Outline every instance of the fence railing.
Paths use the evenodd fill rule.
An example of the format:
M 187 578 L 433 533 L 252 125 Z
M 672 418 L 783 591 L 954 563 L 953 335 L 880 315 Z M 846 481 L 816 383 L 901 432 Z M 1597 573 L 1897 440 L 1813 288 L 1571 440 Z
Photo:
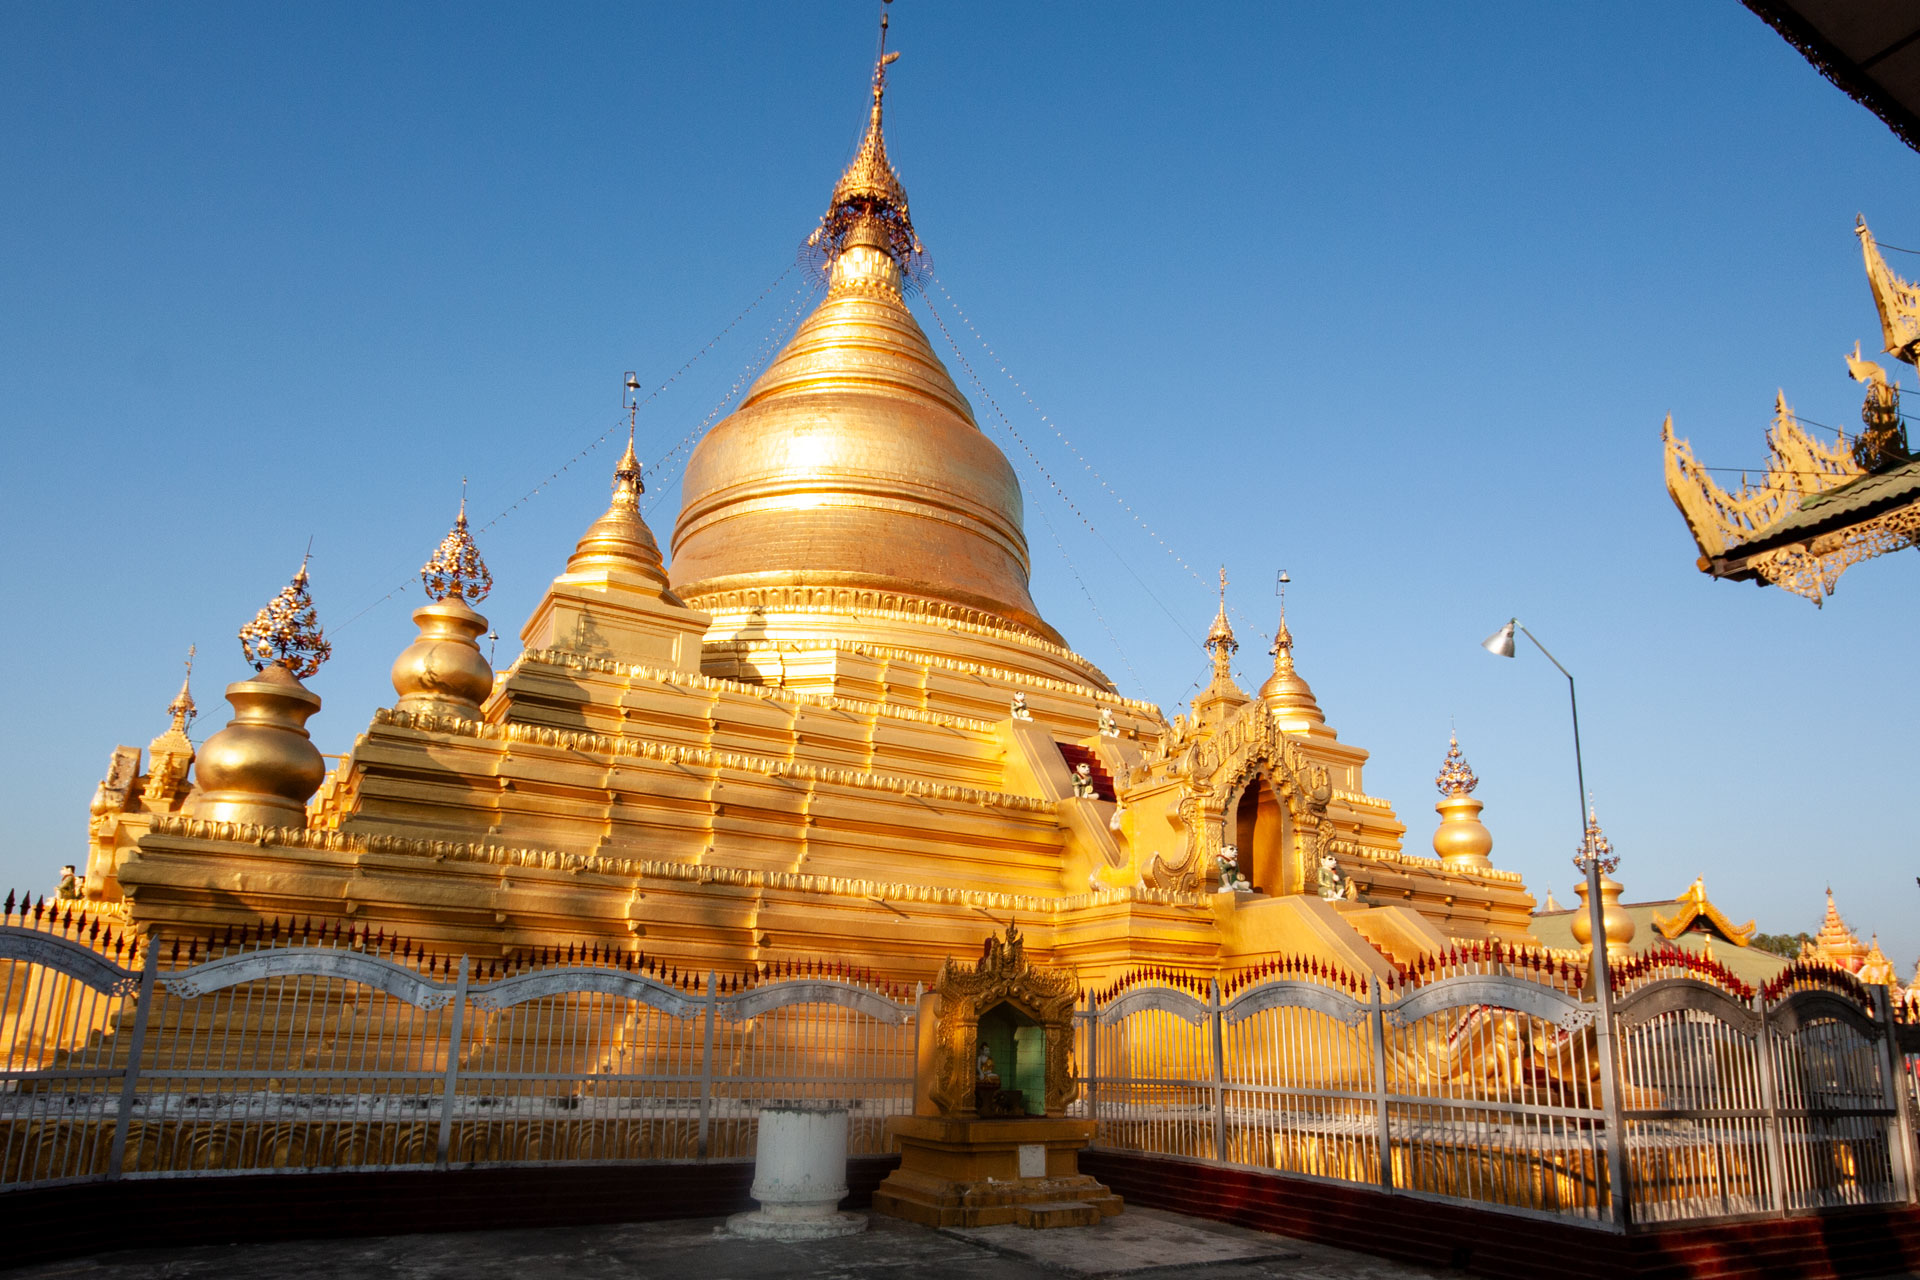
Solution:
M 847 1103 L 853 1154 L 885 1153 L 887 1119 L 913 1108 L 914 1002 L 881 982 L 788 969 L 782 978 L 683 974 L 589 949 L 476 965 L 347 932 L 277 942 L 143 943 L 67 917 L 0 927 L 0 1190 L 80 1181 L 328 1170 L 739 1158 L 752 1154 L 758 1108 L 774 1100 L 813 1098 Z M 1579 969 L 1525 955 L 1517 966 L 1485 957 L 1384 985 L 1305 963 L 1218 983 L 1189 976 L 1141 974 L 1085 1003 L 1076 1024 L 1077 1113 L 1094 1120 L 1096 1146 L 1259 1168 L 1612 1228 L 1904 1202 L 1913 1198 L 1920 1012 L 1834 971 L 1796 968 L 1762 992 L 1697 959 L 1637 960 L 1614 970 L 1616 1001 L 1604 1012 L 1581 988 Z
M 1329 973 L 1258 981 L 1223 999 L 1219 984 L 1172 976 L 1087 1000 L 1079 1016 L 1080 1111 L 1095 1122 L 1096 1146 L 1267 1169 L 1613 1228 L 1911 1200 L 1920 1028 L 1898 1022 L 1882 988 L 1867 989 L 1841 975 L 1795 970 L 1777 989 L 1755 993 L 1719 968 L 1685 956 L 1616 968 L 1619 995 L 1608 1013 L 1566 982 L 1567 970 L 1530 963 L 1525 973 L 1469 972 L 1392 990 Z
M 661 977 L 593 963 L 534 968 L 476 984 L 465 956 L 439 963 L 445 974 L 342 946 L 292 945 L 240 951 L 178 968 L 162 964 L 162 947 L 148 945 L 131 968 L 79 940 L 8 925 L 0 933 L 0 1190 L 77 1181 L 233 1173 L 742 1157 L 753 1153 L 758 1107 L 773 1100 L 830 1099 L 849 1105 L 852 1154 L 884 1152 L 886 1118 L 912 1109 L 915 1006 L 873 986 L 821 975 L 743 985 Z

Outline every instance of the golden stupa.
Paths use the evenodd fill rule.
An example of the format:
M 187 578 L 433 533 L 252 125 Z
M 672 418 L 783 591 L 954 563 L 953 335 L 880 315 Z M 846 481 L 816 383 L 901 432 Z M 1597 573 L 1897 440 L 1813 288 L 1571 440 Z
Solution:
M 326 654 L 303 570 L 245 641 L 257 673 L 229 687 L 235 721 L 192 753 L 123 748 L 94 803 L 85 893 L 143 928 L 189 937 L 269 919 L 344 920 L 483 957 L 572 942 L 637 952 L 686 968 L 734 971 L 767 961 L 833 957 L 902 978 L 930 977 L 948 955 L 977 952 L 981 935 L 1016 922 L 1034 954 L 1094 982 L 1146 963 L 1214 973 L 1282 954 L 1318 957 L 1357 975 L 1385 973 L 1468 938 L 1526 943 L 1531 900 L 1517 874 L 1492 867 L 1478 838 L 1417 855 L 1391 805 L 1364 790 L 1365 750 L 1339 740 L 1294 662 L 1294 636 L 1282 617 L 1272 677 L 1254 697 L 1234 684 L 1225 593 L 1208 639 L 1214 678 L 1181 715 L 1124 696 L 1045 621 L 1031 596 L 1020 486 L 908 309 L 902 287 L 921 250 L 881 129 L 889 54 L 875 69 L 868 129 L 812 241 L 829 272 L 826 297 L 689 462 L 667 560 L 638 510 L 643 481 L 630 438 L 606 513 L 593 520 L 521 630 L 522 651 L 496 676 L 478 647 L 489 578 L 462 516 L 422 573 L 432 601 L 414 613 L 420 636 L 393 664 L 395 695 L 326 774 L 304 727 L 320 699 L 303 684 Z M 1220 888 L 1235 855 L 1245 887 Z

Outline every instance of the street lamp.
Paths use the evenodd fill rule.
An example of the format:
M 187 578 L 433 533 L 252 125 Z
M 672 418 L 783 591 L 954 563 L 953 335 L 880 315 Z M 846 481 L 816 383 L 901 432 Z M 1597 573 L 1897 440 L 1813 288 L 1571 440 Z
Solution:
M 1602 872 L 1611 872 L 1619 862 L 1600 836 L 1597 819 L 1589 819 L 1580 746 L 1574 678 L 1525 626 L 1512 619 L 1483 643 L 1483 647 L 1498 657 L 1515 657 L 1515 630 L 1523 633 L 1568 680 L 1579 792 L 1582 844 L 1574 860 L 1586 875 L 1590 932 L 1590 965 L 1598 1014 L 1596 1032 L 1603 1111 L 1607 1114 L 1606 1134 L 1610 1190 L 1615 1221 L 1627 1225 L 1629 1199 L 1624 1138 L 1616 1094 L 1611 977 L 1601 891 Z

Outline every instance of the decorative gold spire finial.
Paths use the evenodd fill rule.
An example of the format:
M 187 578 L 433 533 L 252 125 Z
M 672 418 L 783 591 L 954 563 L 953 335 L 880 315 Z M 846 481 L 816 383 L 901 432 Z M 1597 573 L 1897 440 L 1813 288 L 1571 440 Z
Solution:
M 466 481 L 463 476 L 463 493 L 455 525 L 420 571 L 427 597 L 435 601 L 453 598 L 474 602 L 484 599 L 491 589 L 492 578 L 468 530 L 464 489 Z
M 887 67 L 899 58 L 899 52 L 885 50 L 888 18 L 882 10 L 880 50 L 873 73 L 872 100 L 868 125 L 855 157 L 834 188 L 827 213 L 807 243 L 823 253 L 829 265 L 838 258 L 856 229 L 864 223 L 876 227 L 884 250 L 903 269 L 923 250 L 911 223 L 906 192 L 886 153 L 882 121 Z
M 1221 665 L 1239 646 L 1228 619 L 1224 593 L 1229 582 L 1223 565 L 1219 571 L 1219 607 L 1204 646 L 1214 653 L 1216 665 Z
M 307 556 L 289 584 L 238 633 L 246 659 L 259 672 L 271 665 L 282 667 L 298 679 L 313 675 L 331 655 L 331 645 L 324 637 L 308 588 Z
M 184 733 L 187 727 L 197 716 L 197 708 L 192 697 L 190 687 L 193 662 L 197 647 L 191 643 L 185 662 L 186 671 L 179 691 L 167 708 L 172 720 L 170 728 Z
M 1479 783 L 1460 750 L 1456 734 L 1450 733 L 1449 749 L 1435 781 L 1442 798 L 1435 806 L 1442 820 L 1433 837 L 1433 848 L 1447 868 L 1456 870 L 1489 868 L 1493 837 L 1478 817 L 1484 805 L 1469 795 Z
M 623 405 L 629 416 L 629 436 L 624 450 L 614 469 L 611 502 L 606 512 L 583 534 L 568 562 L 568 573 L 605 569 L 637 572 L 664 587 L 667 577 L 657 543 L 640 514 L 638 498 L 645 490 L 636 450 L 637 417 L 639 380 L 633 371 L 626 372 Z
M 1282 661 L 1286 662 L 1287 670 L 1291 670 L 1291 652 L 1293 640 L 1286 621 L 1285 608 L 1285 590 L 1291 579 L 1286 570 L 1279 570 L 1276 577 L 1276 593 L 1280 600 L 1279 619 L 1274 642 L 1267 652 L 1276 658 L 1275 668 L 1276 673 L 1280 672 Z
M 1450 745 L 1442 767 L 1435 780 L 1439 792 L 1444 796 L 1467 795 L 1477 788 L 1479 781 L 1461 752 L 1457 739 L 1457 734 L 1450 734 Z
M 1280 615 L 1273 643 L 1268 651 L 1274 658 L 1273 673 L 1261 687 L 1259 695 L 1280 719 L 1282 728 L 1288 730 L 1312 729 L 1326 722 L 1309 685 L 1296 671 L 1293 655 L 1294 640 L 1285 616 L 1285 590 L 1291 579 L 1287 571 L 1281 570 L 1276 574 L 1276 593 L 1280 598 Z
M 1597 819 L 1597 813 L 1590 803 L 1583 847 L 1574 857 L 1574 865 L 1584 871 L 1589 857 L 1597 860 L 1603 874 L 1609 874 L 1618 867 L 1619 857 L 1613 854 L 1611 844 L 1604 835 Z

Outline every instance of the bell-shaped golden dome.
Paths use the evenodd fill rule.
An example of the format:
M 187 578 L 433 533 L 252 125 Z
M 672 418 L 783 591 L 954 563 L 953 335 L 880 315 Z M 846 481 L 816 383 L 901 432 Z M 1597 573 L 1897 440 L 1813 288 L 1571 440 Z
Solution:
M 1258 693 L 1259 698 L 1268 705 L 1279 720 L 1283 729 L 1308 730 L 1325 726 L 1325 718 L 1309 685 L 1297 672 L 1293 657 L 1294 641 L 1282 609 L 1274 643 L 1269 651 L 1275 659 L 1273 673 L 1263 684 Z
M 638 498 L 645 490 L 631 432 L 626 448 L 614 471 L 613 494 L 608 510 L 583 533 L 567 563 L 567 573 L 580 573 L 596 569 L 637 574 L 666 586 L 667 577 L 657 543 L 639 511 Z
M 768 606 L 839 597 L 872 609 L 896 609 L 1007 627 L 1060 643 L 1031 600 L 1021 490 L 1006 457 L 981 433 L 970 408 L 903 301 L 902 270 L 917 250 L 903 191 L 886 158 L 880 131 L 884 67 L 877 69 L 869 130 L 814 239 L 830 263 L 828 294 L 730 416 L 709 431 L 690 458 L 683 482 L 683 504 L 671 538 L 673 588 L 692 607 L 714 609 L 723 593 L 752 592 Z

